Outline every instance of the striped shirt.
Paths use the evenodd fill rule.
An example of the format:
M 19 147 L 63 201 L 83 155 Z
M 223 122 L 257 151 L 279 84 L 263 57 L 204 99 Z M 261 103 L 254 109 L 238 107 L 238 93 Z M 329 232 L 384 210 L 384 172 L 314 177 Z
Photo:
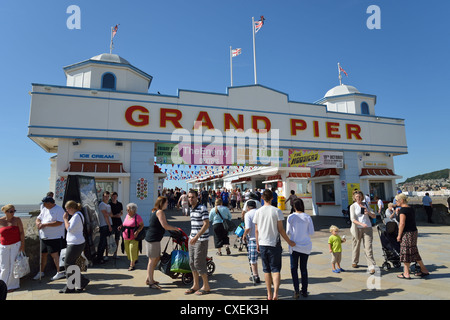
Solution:
M 206 207 L 203 204 L 202 206 L 199 202 L 195 208 L 191 209 L 190 215 L 191 223 L 191 229 L 190 238 L 194 238 L 197 234 L 201 229 L 203 225 L 203 221 L 209 219 L 209 214 Z M 209 228 L 208 228 L 205 233 L 202 234 L 198 240 L 199 241 L 204 241 L 209 239 Z

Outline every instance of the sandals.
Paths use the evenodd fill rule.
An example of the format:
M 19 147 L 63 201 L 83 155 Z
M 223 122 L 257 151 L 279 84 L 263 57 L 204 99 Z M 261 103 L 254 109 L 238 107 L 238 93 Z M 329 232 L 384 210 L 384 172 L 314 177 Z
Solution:
M 198 289 L 195 293 L 195 295 L 205 295 L 210 293 L 211 292 L 210 290 L 208 291 L 201 289 L 199 291 Z
M 419 273 L 415 273 L 415 276 L 423 278 L 424 277 L 428 276 L 430 273 L 429 273 L 417 272 Z
M 403 279 L 411 280 L 411 277 L 407 277 L 402 273 L 396 276 L 398 277 L 396 278 Z
M 149 284 L 149 288 L 154 289 L 159 289 L 159 290 L 163 288 L 160 286 L 159 287 L 159 282 L 155 282 L 157 281 L 153 282 L 152 284 Z

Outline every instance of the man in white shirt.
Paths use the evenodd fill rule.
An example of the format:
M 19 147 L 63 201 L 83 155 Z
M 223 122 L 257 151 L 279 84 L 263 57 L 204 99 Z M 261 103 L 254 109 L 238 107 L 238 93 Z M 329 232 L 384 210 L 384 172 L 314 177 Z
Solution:
M 60 272 L 59 259 L 60 252 L 62 248 L 65 235 L 64 218 L 63 220 L 64 211 L 61 207 L 55 204 L 55 200 L 51 197 L 45 197 L 42 201 L 43 206 L 41 212 L 36 220 L 36 225 L 38 229 L 41 243 L 41 263 L 40 270 L 36 276 L 32 279 L 39 280 L 44 276 L 44 271 L 47 261 L 48 252 L 51 256 L 55 264 L 57 271 L 56 275 L 52 277 L 52 281 L 66 277 L 65 276 L 64 272 Z
M 97 253 L 96 262 L 102 264 L 108 259 L 104 259 L 104 254 L 107 247 L 107 238 L 112 232 L 112 222 L 111 218 L 112 214 L 111 206 L 108 203 L 110 197 L 110 193 L 106 190 L 103 194 L 102 201 L 99 205 L 100 215 L 99 213 L 100 238 L 98 246 Z
M 257 208 L 256 202 L 260 203 L 255 200 L 248 200 L 246 203 L 248 210 L 244 217 L 245 229 L 243 236 L 244 241 L 247 241 L 247 246 L 249 262 L 251 266 L 252 274 L 252 278 L 249 279 L 254 283 L 260 283 L 260 278 L 259 278 L 257 262 L 258 258 L 258 254 L 256 246 L 255 229 L 255 224 L 253 223 L 253 219 L 256 212 L 256 206 Z
M 264 206 L 257 210 L 254 215 L 253 222 L 255 225 L 255 236 L 257 243 L 257 251 L 260 252 L 267 291 L 267 296 L 268 300 L 277 300 L 280 283 L 281 259 L 282 248 L 281 250 L 280 234 L 288 244 L 293 247 L 296 245 L 295 242 L 291 241 L 287 235 L 283 227 L 284 216 L 281 210 L 271 205 L 271 201 L 273 197 L 272 191 L 267 189 L 263 193 L 262 197 L 264 201 Z M 272 282 L 274 287 L 273 294 L 272 291 Z

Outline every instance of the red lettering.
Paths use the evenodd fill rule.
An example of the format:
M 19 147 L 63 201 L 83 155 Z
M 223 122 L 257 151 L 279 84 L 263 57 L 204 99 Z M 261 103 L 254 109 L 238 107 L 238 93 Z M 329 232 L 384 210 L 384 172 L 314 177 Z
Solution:
M 135 105 L 128 108 L 125 112 L 125 118 L 128 123 L 134 126 L 140 127 L 145 126 L 149 124 L 149 113 L 148 109 L 142 106 Z M 142 114 L 139 114 L 137 118 L 139 121 L 135 120 L 133 117 L 133 113 L 137 111 L 138 111 Z
M 297 131 L 300 130 L 305 130 L 307 127 L 307 122 L 301 119 L 291 119 L 291 135 L 293 136 L 297 135 Z
M 252 129 L 256 131 L 256 133 L 258 133 L 262 130 L 267 130 L 265 131 L 269 132 L 271 128 L 271 123 L 269 119 L 267 117 L 263 116 L 252 116 Z M 258 121 L 263 121 L 265 124 L 265 128 L 263 129 L 259 129 L 258 126 Z
M 198 116 L 194 124 L 194 129 L 199 129 L 197 128 L 205 126 L 209 129 L 214 129 L 214 127 L 210 118 L 207 112 L 205 111 L 201 111 Z
M 180 110 L 176 109 L 171 109 L 161 108 L 160 113 L 160 126 L 161 128 L 165 128 L 168 121 L 172 122 L 175 128 L 182 128 L 182 127 L 179 121 L 182 117 L 182 113 Z
M 318 121 L 313 121 L 313 129 L 314 137 L 319 137 L 319 128 Z
M 341 138 L 341 135 L 334 132 L 339 132 L 339 123 L 333 122 L 326 122 L 326 133 L 328 138 Z
M 224 116 L 224 125 L 225 131 L 230 130 L 232 124 L 236 130 L 240 130 L 244 131 L 244 116 L 241 114 L 238 115 L 238 121 L 235 120 L 231 114 L 227 113 L 225 113 Z
M 352 139 L 352 135 L 353 136 L 358 140 L 362 140 L 362 138 L 360 135 L 361 131 L 361 127 L 359 125 L 353 124 L 346 124 L 347 139 Z

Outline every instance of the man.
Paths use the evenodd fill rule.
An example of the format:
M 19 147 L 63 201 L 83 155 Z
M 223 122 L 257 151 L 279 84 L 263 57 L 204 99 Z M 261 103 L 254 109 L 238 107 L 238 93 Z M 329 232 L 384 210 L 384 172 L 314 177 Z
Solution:
M 111 218 L 112 214 L 111 207 L 108 203 L 110 197 L 110 193 L 108 191 L 104 191 L 102 198 L 102 201 L 99 206 L 100 215 L 99 213 L 100 238 L 97 251 L 97 255 L 96 262 L 102 264 L 108 259 L 104 259 L 104 253 L 107 247 L 107 237 L 111 234 L 112 230 L 112 223 Z
M 262 197 L 264 201 L 264 205 L 256 211 L 252 222 L 255 224 L 255 236 L 257 243 L 257 251 L 260 252 L 267 291 L 267 296 L 268 300 L 277 300 L 280 283 L 281 259 L 282 248 L 281 250 L 280 234 L 291 247 L 295 247 L 295 242 L 291 241 L 287 235 L 283 227 L 284 216 L 281 210 L 271 205 L 273 197 L 272 191 L 267 189 L 263 192 Z M 272 282 L 274 287 L 273 294 L 272 293 Z
M 57 280 L 65 277 L 65 273 L 60 271 L 59 260 L 60 251 L 63 247 L 63 242 L 65 235 L 64 218 L 63 220 L 64 211 L 61 207 L 55 204 L 55 200 L 51 197 L 45 197 L 42 201 L 43 208 L 36 220 L 36 225 L 39 231 L 41 246 L 41 261 L 40 270 L 33 279 L 36 280 L 40 280 L 44 275 L 44 271 L 47 261 L 48 253 L 50 253 L 58 272 L 52 278 L 52 280 Z
M 111 199 L 108 204 L 110 205 L 112 214 L 111 218 L 112 222 L 112 226 L 115 237 L 116 246 L 119 247 L 119 242 L 121 237 L 121 233 L 118 229 L 118 227 L 122 225 L 123 206 L 122 203 L 117 200 L 118 198 L 118 194 L 117 192 L 113 192 L 111 196 Z M 113 258 L 117 258 L 117 248 L 116 250 L 113 255 Z
M 422 199 L 422 202 L 424 207 L 425 213 L 426 211 L 428 223 L 432 223 L 431 216 L 432 218 L 432 210 L 433 212 L 432 205 L 432 200 L 429 196 L 429 195 L 428 191 Z
M 193 277 L 193 284 L 191 288 L 184 293 L 187 294 L 191 294 L 202 295 L 210 293 L 210 287 L 208 282 L 208 278 L 206 262 L 208 248 L 209 232 L 209 214 L 205 206 L 199 203 L 198 198 L 198 193 L 194 190 L 190 190 L 188 194 L 188 199 L 191 206 L 190 219 L 191 217 L 191 231 L 189 239 L 189 262 Z M 199 277 L 202 277 L 203 286 L 200 287 Z
M 244 221 L 245 223 L 245 230 L 243 236 L 243 240 L 247 242 L 248 256 L 249 262 L 251 266 L 252 276 L 250 279 L 253 283 L 260 283 L 260 278 L 259 278 L 257 262 L 258 258 L 258 254 L 256 246 L 255 229 L 255 223 L 254 225 L 253 220 L 256 210 L 256 200 L 247 200 L 246 205 L 249 211 L 245 215 Z
M 202 205 L 206 207 L 207 209 L 207 206 L 209 198 L 209 194 L 205 187 L 203 187 L 201 194 L 201 199 Z

